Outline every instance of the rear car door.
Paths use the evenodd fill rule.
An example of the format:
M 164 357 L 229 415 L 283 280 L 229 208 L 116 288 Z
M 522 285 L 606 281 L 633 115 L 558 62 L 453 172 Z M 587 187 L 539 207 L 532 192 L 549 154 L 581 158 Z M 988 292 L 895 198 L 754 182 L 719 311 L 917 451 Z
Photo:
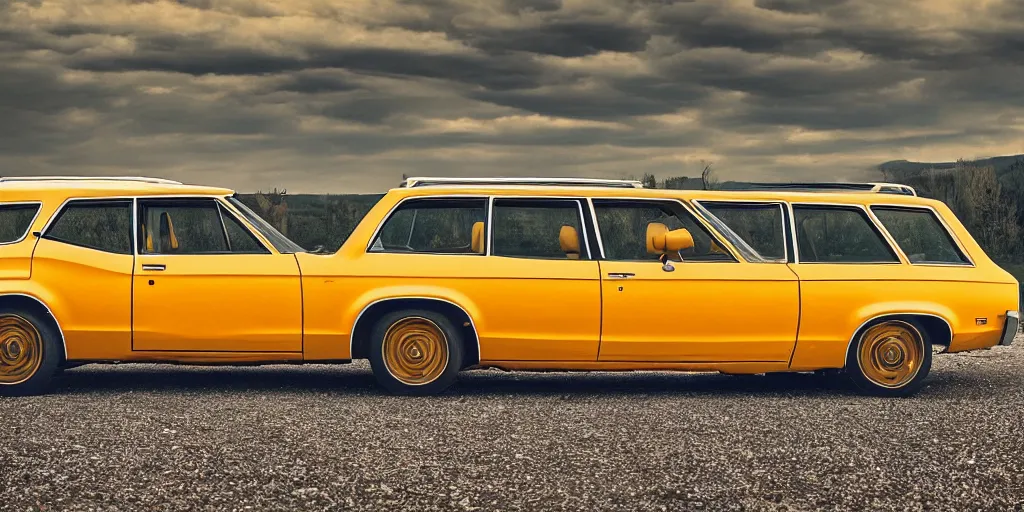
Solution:
M 137 200 L 138 256 L 136 260 L 133 293 L 133 349 L 137 351 L 236 352 L 300 352 L 302 348 L 302 301 L 299 269 L 293 254 L 280 254 L 265 245 L 218 200 L 211 198 L 155 198 Z
M 74 199 L 65 203 L 44 229 L 35 247 L 32 259 L 32 279 L 55 296 L 44 298 L 59 319 L 65 342 L 68 359 L 120 359 L 131 351 L 131 297 L 133 260 L 131 225 L 132 199 Z
M 787 267 L 785 256 L 780 259 L 753 258 L 757 263 L 737 258 L 678 200 L 593 199 L 593 203 L 604 254 L 601 264 L 603 309 L 600 361 L 716 362 L 788 362 L 795 344 L 799 314 L 799 290 L 796 275 Z M 669 229 L 686 228 L 693 237 L 694 247 L 681 253 L 669 272 L 658 260 L 658 255 L 648 253 L 645 237 L 647 226 L 652 223 L 663 224 Z M 785 246 L 782 212 L 780 207 L 776 247 Z
M 589 215 L 583 216 L 584 200 L 569 198 L 441 197 L 407 199 L 383 223 L 364 256 L 351 262 L 346 271 L 361 278 L 347 282 L 346 289 L 358 298 L 361 289 L 387 289 L 390 296 L 440 297 L 460 305 L 470 317 L 479 337 L 480 361 L 596 361 L 600 334 L 600 281 L 598 265 L 588 248 Z

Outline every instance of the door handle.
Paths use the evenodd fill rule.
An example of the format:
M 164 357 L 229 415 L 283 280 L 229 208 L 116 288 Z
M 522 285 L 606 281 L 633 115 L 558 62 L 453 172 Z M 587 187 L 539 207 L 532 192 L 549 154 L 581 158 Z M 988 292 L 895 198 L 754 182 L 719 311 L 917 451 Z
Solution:
M 166 269 L 166 265 L 162 264 L 142 264 L 142 270 L 147 271 L 163 271 Z
M 627 279 L 635 276 L 635 273 L 625 272 L 615 272 L 611 273 L 607 273 L 609 278 L 620 279 Z

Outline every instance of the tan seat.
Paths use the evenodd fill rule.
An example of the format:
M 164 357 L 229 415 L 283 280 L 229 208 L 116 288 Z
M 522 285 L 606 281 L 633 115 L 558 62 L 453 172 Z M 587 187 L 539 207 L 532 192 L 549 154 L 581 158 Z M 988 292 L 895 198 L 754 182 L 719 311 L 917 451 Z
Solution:
M 167 212 L 161 212 L 159 220 L 159 227 L 160 251 L 166 253 L 176 252 L 179 248 L 179 242 L 175 233 L 172 220 Z
M 563 225 L 560 230 L 559 235 L 559 241 L 562 252 L 565 252 L 568 259 L 580 259 L 580 248 L 578 232 L 575 228 L 571 226 Z
M 471 236 L 471 250 L 476 253 L 480 254 L 484 254 L 485 250 L 485 235 L 484 222 L 478 221 L 473 224 Z

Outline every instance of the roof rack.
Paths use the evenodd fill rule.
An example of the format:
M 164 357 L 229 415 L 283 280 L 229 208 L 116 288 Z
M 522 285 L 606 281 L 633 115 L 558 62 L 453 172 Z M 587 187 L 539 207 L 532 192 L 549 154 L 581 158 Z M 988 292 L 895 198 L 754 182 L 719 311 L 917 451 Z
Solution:
M 809 191 L 861 191 L 877 193 L 917 196 L 917 192 L 913 187 L 900 184 L 877 182 L 859 183 L 841 182 L 823 183 L 749 183 L 739 189 L 785 189 Z
M 0 177 L 0 182 L 42 181 L 121 181 L 140 182 L 156 184 L 173 184 L 178 185 L 183 184 L 180 182 L 161 178 L 139 177 L 124 176 L 124 177 L 99 176 L 95 177 L 87 176 L 22 176 L 18 177 Z
M 634 180 L 624 180 L 581 178 L 452 178 L 430 177 L 412 177 L 405 180 L 399 187 L 449 186 L 470 185 L 505 186 L 582 186 L 620 188 L 643 188 L 642 182 Z

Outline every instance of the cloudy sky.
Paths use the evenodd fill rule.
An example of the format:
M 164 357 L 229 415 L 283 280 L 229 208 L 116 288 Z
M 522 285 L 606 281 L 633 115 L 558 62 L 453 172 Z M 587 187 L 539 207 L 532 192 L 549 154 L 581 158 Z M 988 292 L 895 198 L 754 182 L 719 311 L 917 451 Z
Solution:
M 620 177 L 698 175 L 702 161 L 712 162 L 721 179 L 795 180 L 876 178 L 869 169 L 886 160 L 940 161 L 1024 152 L 1024 2 L 972 0 L 193 0 L 164 1 L 80 0 L 0 0 L 0 174 L 143 174 L 249 190 L 278 186 L 293 192 L 379 192 L 399 182 L 402 175 Z

